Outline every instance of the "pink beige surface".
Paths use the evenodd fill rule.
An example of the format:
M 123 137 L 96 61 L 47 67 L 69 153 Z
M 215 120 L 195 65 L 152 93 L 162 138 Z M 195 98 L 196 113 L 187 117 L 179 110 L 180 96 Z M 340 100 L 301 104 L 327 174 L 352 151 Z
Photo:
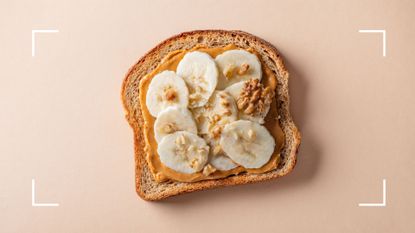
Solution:
M 173 1 L 147 1 L 1 1 L 0 6 L 0 73 L 0 232 L 221 232 L 415 232 L 415 162 L 414 158 L 415 112 L 415 44 L 415 3 L 411 1 L 324 1 L 315 2 L 296 1 Z M 134 185 L 133 134 L 124 118 L 120 97 L 121 82 L 128 68 L 142 55 L 163 39 L 183 31 L 208 28 L 240 29 L 264 38 L 276 46 L 284 57 L 291 75 L 292 113 L 303 135 L 297 166 L 291 175 L 271 182 L 206 191 L 177 197 L 158 203 L 145 202 L 136 195 Z M 382 202 L 382 178 L 387 179 L 387 207 L 357 207 L 360 202 Z M 382 57 L 382 35 L 357 33 L 359 29 L 385 29 L 387 33 L 387 57 Z M 36 178 L 36 198 L 38 202 L 58 202 L 60 207 L 31 207 L 31 181 Z M 36 57 L 31 56 L 31 29 L 58 29 L 60 33 L 36 35 Z

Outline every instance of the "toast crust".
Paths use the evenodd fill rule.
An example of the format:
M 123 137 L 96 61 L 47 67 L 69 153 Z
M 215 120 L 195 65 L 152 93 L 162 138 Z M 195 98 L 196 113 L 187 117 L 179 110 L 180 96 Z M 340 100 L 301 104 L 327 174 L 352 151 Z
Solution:
M 166 39 L 144 55 L 129 70 L 126 75 L 122 84 L 121 98 L 123 103 L 126 118 L 133 130 L 134 134 L 135 165 L 136 183 L 136 191 L 140 197 L 146 200 L 160 200 L 172 196 L 202 190 L 234 185 L 245 184 L 268 180 L 283 176 L 292 171 L 297 161 L 297 152 L 301 141 L 301 137 L 299 132 L 293 121 L 289 111 L 289 103 L 288 84 L 289 74 L 284 65 L 282 58 L 275 47 L 262 39 L 248 33 L 241 31 L 211 30 L 195 30 L 197 31 L 184 32 Z M 207 180 L 190 183 L 171 181 L 164 183 L 157 183 L 153 178 L 145 159 L 145 147 L 144 136 L 141 128 L 144 123 L 138 98 L 138 84 L 141 78 L 155 68 L 160 62 L 167 52 L 179 49 L 188 46 L 189 48 L 201 43 L 211 47 L 222 46 L 228 43 L 233 43 L 246 48 L 252 47 L 259 53 L 266 63 L 276 75 L 278 80 L 278 84 L 275 97 L 277 100 L 277 110 L 281 116 L 280 124 L 286 136 L 286 141 L 284 147 L 281 152 L 282 161 L 277 169 L 261 174 L 241 174 L 220 179 L 214 180 Z

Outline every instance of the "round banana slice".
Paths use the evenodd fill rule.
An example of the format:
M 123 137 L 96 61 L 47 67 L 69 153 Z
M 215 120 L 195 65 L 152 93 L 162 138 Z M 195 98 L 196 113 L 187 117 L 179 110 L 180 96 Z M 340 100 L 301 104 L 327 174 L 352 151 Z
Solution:
M 195 51 L 187 53 L 179 63 L 177 69 L 177 74 L 183 78 L 187 85 L 189 90 L 189 107 L 192 108 L 204 106 L 208 101 L 216 87 L 218 79 L 218 70 L 214 61 L 212 57 L 206 53 Z
M 146 96 L 146 105 L 149 111 L 152 116 L 157 117 L 160 111 L 170 106 L 178 106 L 186 108 L 188 105 L 188 98 L 189 94 L 188 89 L 183 79 L 177 75 L 172 71 L 163 71 L 153 77 L 147 91 Z
M 263 124 L 264 120 L 270 109 L 270 106 L 274 95 L 273 91 L 268 88 L 264 88 L 262 84 L 256 79 L 250 79 L 252 80 L 242 81 L 234 84 L 230 86 L 225 89 L 234 99 L 237 105 L 239 113 L 239 118 L 248 120 Z
M 178 172 L 189 174 L 201 171 L 207 162 L 208 158 L 209 148 L 204 140 L 195 134 L 189 132 L 183 131 L 178 131 L 164 137 L 159 144 L 157 151 L 159 155 L 161 162 L 168 167 Z
M 218 155 L 210 157 L 209 162 L 211 165 L 217 169 L 223 171 L 227 171 L 236 168 L 238 165 L 231 160 L 230 158 L 225 155 Z
M 238 120 L 225 126 L 221 136 L 220 144 L 226 154 L 236 163 L 246 168 L 259 168 L 268 162 L 272 155 L 275 147 L 275 141 L 274 139 L 265 127 L 255 122 L 244 120 Z
M 193 113 L 201 134 L 208 134 L 215 138 L 220 139 L 220 132 L 225 124 L 232 122 L 237 120 L 238 114 L 238 110 L 235 102 L 231 95 L 225 91 L 215 91 L 212 95 L 208 102 L 205 106 L 193 109 L 192 108 Z
M 210 146 L 211 149 L 209 155 L 209 162 L 212 166 L 218 170 L 225 171 L 230 170 L 237 167 L 238 165 L 234 162 L 227 156 L 223 150 L 220 145 L 220 138 L 218 139 L 207 136 L 209 135 L 204 135 L 205 140 L 207 141 Z
M 261 80 L 262 76 L 262 70 L 260 61 L 256 55 L 244 50 L 229 50 L 217 56 L 215 60 L 219 70 L 219 77 L 218 82 L 217 89 L 221 90 L 235 83 L 242 81 L 248 80 L 254 78 Z
M 172 106 L 173 107 L 168 107 L 159 113 L 159 114 L 155 121 L 154 126 L 154 132 L 156 140 L 159 143 L 165 135 L 171 134 L 177 131 L 187 131 L 194 134 L 197 134 L 197 127 L 192 114 L 187 108 Z

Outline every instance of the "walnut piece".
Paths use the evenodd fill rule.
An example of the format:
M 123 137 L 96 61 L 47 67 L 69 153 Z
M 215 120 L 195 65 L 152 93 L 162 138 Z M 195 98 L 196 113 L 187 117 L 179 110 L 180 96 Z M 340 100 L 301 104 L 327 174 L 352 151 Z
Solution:
M 176 91 L 172 88 L 170 88 L 172 87 L 168 88 L 164 91 L 166 100 L 172 102 L 176 100 L 177 95 Z
M 274 91 L 269 87 L 264 88 L 263 83 L 262 85 L 258 79 L 252 79 L 245 82 L 244 86 L 240 95 L 237 99 L 237 106 L 239 110 L 249 115 L 256 116 L 264 114 L 267 109 L 271 103 L 274 95 Z
M 213 128 L 212 133 L 213 138 L 216 139 L 220 137 L 222 130 L 222 126 L 215 126 L 217 127 Z
M 220 145 L 216 145 L 213 149 L 212 153 L 214 154 L 212 155 L 216 155 L 220 153 L 221 151 L 222 153 L 222 149 Z
M 163 126 L 163 132 L 167 134 L 170 134 L 176 131 L 177 131 L 177 126 L 173 123 L 167 123 L 167 124 Z
M 248 135 L 248 141 L 251 142 L 255 141 L 256 137 L 256 133 L 251 129 L 249 129 L 247 133 Z
M 233 75 L 233 73 L 235 69 L 234 65 L 230 64 L 223 70 L 223 74 L 227 80 L 231 79 Z
M 197 158 L 195 158 L 190 162 L 189 166 L 194 169 L 198 167 L 199 167 L 199 162 Z
M 242 64 L 237 73 L 239 74 L 237 75 L 243 75 L 247 73 L 249 69 L 250 65 L 249 67 L 249 64 L 245 63 L 243 64 Z
M 206 176 L 210 175 L 211 174 L 216 171 L 216 167 L 215 169 L 212 165 L 209 164 L 205 166 L 202 173 Z

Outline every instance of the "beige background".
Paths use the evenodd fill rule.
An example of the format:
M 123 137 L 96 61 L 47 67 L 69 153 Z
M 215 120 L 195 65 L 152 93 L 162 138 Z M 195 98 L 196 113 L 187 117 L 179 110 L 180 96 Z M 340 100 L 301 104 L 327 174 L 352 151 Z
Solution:
M 75 1 L 2 1 L 0 5 L 0 82 L 0 232 L 82 232 L 378 232 L 415 232 L 414 168 L 415 102 L 415 57 L 415 1 L 409 1 L 299 1 L 182 1 Z M 173 198 L 161 203 L 150 203 L 139 199 L 135 192 L 132 132 L 124 118 L 120 97 L 121 82 L 126 71 L 137 59 L 163 39 L 183 31 L 208 28 L 239 29 L 253 33 L 271 42 L 282 52 L 291 74 L 292 113 L 303 134 L 298 164 L 293 173 L 277 181 L 201 192 Z M 36 178 L 37 202 L 58 202 L 60 207 L 31 207 L 31 181 Z M 359 202 L 382 202 L 382 178 L 387 179 L 387 207 L 358 207 Z M 383 58 L 381 34 L 359 34 L 358 29 L 385 29 L 387 33 L 387 56 Z M 58 29 L 60 33 L 36 35 L 36 57 L 31 56 L 31 29 Z

